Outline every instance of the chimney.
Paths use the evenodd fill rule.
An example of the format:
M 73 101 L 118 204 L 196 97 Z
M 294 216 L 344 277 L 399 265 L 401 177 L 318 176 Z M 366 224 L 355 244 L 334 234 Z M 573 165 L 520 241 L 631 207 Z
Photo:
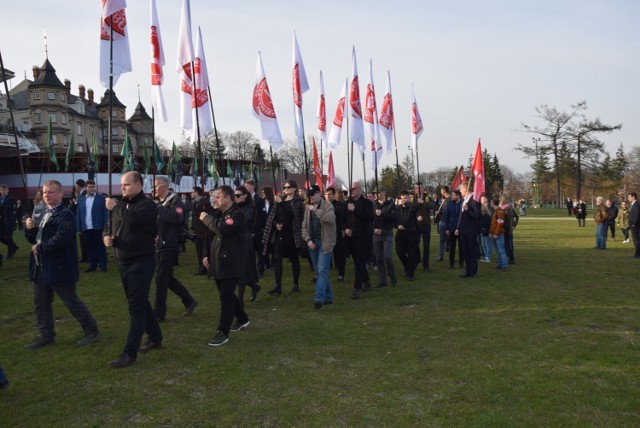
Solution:
M 94 93 L 93 89 L 88 89 L 87 93 L 88 95 L 88 99 L 89 105 L 93 105 L 94 99 Z
M 85 86 L 83 85 L 79 85 L 79 96 L 84 102 L 85 96 Z
M 34 81 L 36 81 L 37 80 L 39 76 L 41 71 L 39 67 L 37 66 L 33 66 L 32 70 L 33 74 Z
M 71 90 L 71 83 L 69 79 L 65 79 L 64 81 L 64 85 L 66 89 L 68 95 L 70 94 Z

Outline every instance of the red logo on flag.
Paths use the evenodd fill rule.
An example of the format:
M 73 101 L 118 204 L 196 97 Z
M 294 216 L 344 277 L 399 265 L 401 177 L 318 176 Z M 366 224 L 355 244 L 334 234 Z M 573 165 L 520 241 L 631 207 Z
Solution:
M 151 26 L 151 38 L 152 52 L 153 60 L 151 66 L 151 85 L 161 85 L 163 81 L 163 71 L 160 65 L 160 44 L 158 36 L 157 27 L 155 26 Z
M 302 101 L 300 85 L 299 65 L 295 64 L 292 75 L 293 79 L 293 95 L 294 103 L 298 108 L 302 108 Z
M 336 111 L 333 123 L 338 127 L 342 127 L 344 113 L 345 99 L 346 98 L 340 98 L 340 99 L 336 108 Z
M 374 113 L 376 105 L 375 104 L 374 91 L 372 85 L 368 84 L 367 89 L 365 100 L 365 111 L 364 120 L 368 123 L 374 123 Z
M 266 78 L 264 78 L 255 86 L 253 94 L 253 108 L 257 115 L 262 115 L 274 119 L 276 118 L 275 112 L 270 95 L 270 93 Z
M 319 119 L 318 125 L 318 129 L 323 132 L 327 131 L 326 130 L 326 113 L 325 100 L 324 95 L 320 95 L 320 102 L 318 119 Z
M 392 99 L 390 94 L 386 94 L 383 101 L 379 115 L 379 124 L 387 129 L 391 129 L 393 121 Z
M 361 104 L 360 102 L 358 76 L 355 76 L 351 83 L 350 92 L 350 105 L 353 112 L 354 117 L 358 118 L 362 118 Z
M 126 10 L 122 9 L 109 16 L 104 20 L 107 26 L 109 26 L 113 28 L 114 33 L 117 33 L 124 37 L 125 33 L 126 21 L 125 11 Z M 107 36 L 107 40 L 109 40 L 109 36 Z

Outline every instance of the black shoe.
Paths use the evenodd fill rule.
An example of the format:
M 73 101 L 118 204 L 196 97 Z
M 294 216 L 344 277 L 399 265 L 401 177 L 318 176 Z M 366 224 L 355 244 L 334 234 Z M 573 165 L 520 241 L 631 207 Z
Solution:
M 371 286 L 370 282 L 365 282 L 362 288 L 363 293 L 364 292 L 368 292 L 371 288 Z
M 313 277 L 311 280 L 312 283 L 316 283 L 317 279 L 317 277 Z
M 208 344 L 208 346 L 215 347 L 223 345 L 227 343 L 228 342 L 228 338 L 223 332 L 219 331 L 218 331 L 216 335 L 214 337 Z
M 436 260 L 436 262 L 442 262 L 443 260 L 443 258 L 442 257 L 438 257 Z
M 83 258 L 79 260 L 79 263 L 85 263 L 87 262 L 87 258 Z
M 410 282 L 411 282 L 415 281 L 415 277 L 413 276 L 407 276 L 406 280 Z
M 292 293 L 298 293 L 300 291 L 299 286 L 298 284 L 294 284 L 294 285 L 291 291 L 289 292 Z
M 183 315 L 184 317 L 189 316 L 193 313 L 194 309 L 199 305 L 198 301 L 194 300 L 193 300 L 191 304 L 187 307 L 186 307 L 184 313 L 183 311 Z
M 380 283 L 376 285 L 376 288 L 382 288 L 387 286 L 387 284 L 385 283 Z
M 101 337 L 101 333 L 98 331 L 93 331 L 95 332 L 88 333 L 80 340 L 77 342 L 78 346 L 85 346 L 91 344 L 95 342 Z
M 319 301 L 314 301 L 314 305 L 315 309 L 321 309 L 323 305 L 323 303 Z
M 472 276 L 468 274 L 467 274 L 463 274 L 459 276 L 462 278 L 468 278 Z
M 261 290 L 261 286 L 257 284 L 253 287 L 250 299 L 251 303 L 252 302 L 256 301 L 258 292 Z
M 26 349 L 30 349 L 31 350 L 40 348 L 49 345 L 56 343 L 54 338 L 45 338 L 39 337 L 34 341 L 26 345 L 25 346 Z
M 429 273 L 432 271 L 428 268 L 430 267 L 423 267 L 423 271 L 427 273 Z
M 96 267 L 90 267 L 88 268 L 83 272 L 87 273 L 96 271 Z
M 453 270 L 454 268 L 454 266 L 453 265 L 449 265 L 448 269 Z
M 268 292 L 269 295 L 280 295 L 281 293 L 281 286 L 279 285 L 277 285 L 269 291 Z
M 230 329 L 230 331 L 235 332 L 237 332 L 249 326 L 250 324 L 250 322 L 247 318 L 247 321 L 243 323 L 240 323 L 236 320 L 233 325 Z
M 152 349 L 161 347 L 161 342 L 157 342 L 150 340 L 148 340 L 140 349 L 139 351 L 144 354 L 148 352 Z M 122 354 L 125 355 L 127 354 Z
M 356 300 L 358 300 L 360 298 L 360 294 L 358 290 L 359 289 L 354 289 L 353 293 L 352 294 L 351 299 Z
M 131 357 L 125 353 L 122 353 L 117 359 L 109 362 L 112 368 L 123 368 L 135 363 L 136 359 Z

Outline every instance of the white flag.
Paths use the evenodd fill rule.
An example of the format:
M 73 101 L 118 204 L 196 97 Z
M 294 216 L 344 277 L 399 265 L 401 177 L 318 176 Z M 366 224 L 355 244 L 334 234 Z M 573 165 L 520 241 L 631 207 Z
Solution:
M 369 73 L 366 91 L 364 111 L 364 120 L 366 126 L 372 159 L 372 169 L 377 169 L 377 166 L 382 156 L 382 146 L 380 140 L 378 121 L 378 115 L 375 97 L 375 89 L 373 81 L 372 61 L 370 59 L 369 66 Z
M 164 80 L 163 69 L 165 62 L 159 22 L 158 20 L 155 0 L 151 0 L 151 52 L 151 82 L 152 104 L 155 112 L 157 112 L 162 120 L 166 122 L 167 118 L 166 110 L 163 98 L 161 86 Z
M 192 91 L 193 87 L 192 70 L 192 63 L 194 58 L 191 31 L 190 8 L 189 0 L 183 0 L 179 31 L 179 37 L 177 57 L 177 66 L 176 70 L 180 76 L 180 90 L 179 94 L 180 102 L 180 112 L 181 110 L 180 121 L 181 127 L 189 132 L 193 131 L 192 114 L 191 110 L 192 104 Z
M 355 47 L 353 47 L 352 56 L 352 77 L 350 89 L 349 100 L 352 121 L 351 124 L 351 132 L 350 139 L 358 145 L 361 153 L 364 153 L 365 148 L 362 109 L 360 98 L 360 94 Z
M 423 126 L 422 122 L 417 105 L 413 84 L 412 85 L 412 116 L 411 114 L 412 120 L 412 142 L 413 150 L 415 151 L 417 147 L 417 142 L 419 138 L 423 131 Z
M 347 100 L 347 80 L 345 79 L 337 105 L 329 136 L 328 142 L 330 149 L 337 149 L 340 144 L 343 121 L 347 116 L 347 108 L 346 104 Z
M 327 145 L 326 112 L 326 107 L 324 87 L 323 78 L 323 74 L 320 70 L 320 91 L 319 95 L 317 116 L 318 120 L 318 130 L 319 138 L 323 147 L 325 149 Z
M 386 87 L 385 93 L 381 107 L 379 111 L 379 121 L 380 129 L 385 137 L 387 149 L 387 154 L 391 153 L 393 148 L 394 120 L 390 74 L 388 70 L 387 74 Z
M 272 148 L 277 151 L 283 145 L 283 141 L 278 124 L 275 111 L 269 89 L 261 58 L 260 52 L 258 52 L 258 56 L 255 83 L 252 96 L 253 114 L 260 120 L 262 135 L 262 139 L 270 143 Z
M 196 48 L 196 54 L 194 60 L 195 86 L 195 94 L 192 100 L 192 124 L 199 124 L 200 132 L 203 135 L 213 130 L 213 123 L 208 89 L 209 85 L 206 63 L 200 27 L 198 29 Z M 197 135 L 197 129 L 194 127 L 191 138 L 193 143 Z M 196 114 L 198 119 L 196 122 Z
M 309 88 L 309 86 L 305 70 L 299 48 L 295 31 L 293 33 L 293 51 L 292 80 L 294 109 L 295 127 L 296 136 L 300 147 L 303 147 L 304 135 L 304 130 L 302 112 L 302 107 L 303 101 L 302 96 Z
M 102 85 L 108 89 L 110 84 L 109 80 L 111 65 L 112 60 L 113 72 L 113 87 L 121 74 L 132 70 L 125 10 L 126 6 L 126 0 L 102 0 L 101 27 L 100 58 L 100 78 Z M 110 56 L 111 44 L 113 49 L 113 54 L 110 62 Z M 113 40 L 111 40 L 111 34 L 113 34 Z

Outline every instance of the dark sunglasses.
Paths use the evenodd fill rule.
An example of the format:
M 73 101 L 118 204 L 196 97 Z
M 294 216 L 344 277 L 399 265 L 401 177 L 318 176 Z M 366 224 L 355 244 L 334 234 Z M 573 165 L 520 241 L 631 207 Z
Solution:
M 239 193 L 241 194 L 236 194 L 234 195 L 237 199 L 238 198 L 244 195 L 245 194 Z
M 286 189 L 290 189 L 293 187 L 291 186 L 285 186 L 282 188 Z

